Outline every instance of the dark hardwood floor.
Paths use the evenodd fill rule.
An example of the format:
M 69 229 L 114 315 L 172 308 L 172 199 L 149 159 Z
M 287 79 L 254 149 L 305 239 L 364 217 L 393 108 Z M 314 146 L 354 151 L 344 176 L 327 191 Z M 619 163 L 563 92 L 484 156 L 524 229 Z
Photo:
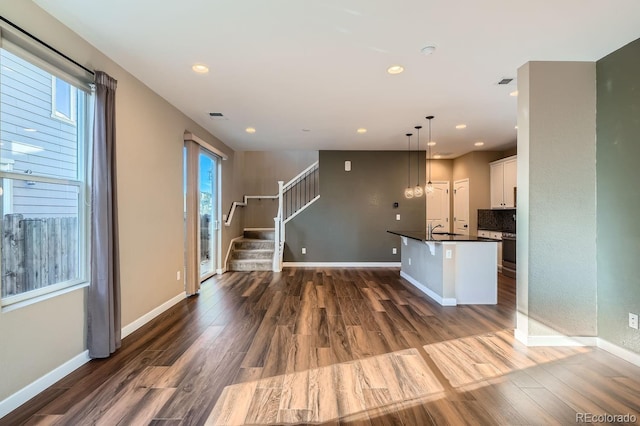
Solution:
M 640 416 L 640 369 L 597 348 L 525 347 L 513 339 L 515 311 L 515 282 L 500 275 L 498 305 L 442 307 L 427 299 L 400 277 L 398 269 L 285 269 L 281 274 L 231 272 L 206 281 L 199 296 L 188 298 L 123 340 L 122 348 L 109 359 L 91 361 L 0 421 L 0 425 L 200 425 L 348 424 L 352 425 L 575 424 L 580 413 Z

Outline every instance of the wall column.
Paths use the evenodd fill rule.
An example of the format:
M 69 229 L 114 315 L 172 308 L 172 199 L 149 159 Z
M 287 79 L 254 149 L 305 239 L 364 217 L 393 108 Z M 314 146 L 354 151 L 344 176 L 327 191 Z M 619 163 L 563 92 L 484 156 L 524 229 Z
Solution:
M 595 344 L 597 333 L 596 224 L 596 70 L 595 62 L 529 62 L 518 69 L 518 138 L 517 263 L 517 314 L 516 339 L 530 345 L 562 345 L 580 343 Z

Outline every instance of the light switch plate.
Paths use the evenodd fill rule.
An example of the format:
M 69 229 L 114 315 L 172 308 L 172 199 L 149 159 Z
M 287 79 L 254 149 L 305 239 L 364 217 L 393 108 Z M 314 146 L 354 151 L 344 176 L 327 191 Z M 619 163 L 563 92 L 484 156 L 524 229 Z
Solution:
M 396 214 L 396 220 L 398 221 L 402 220 L 399 218 L 401 217 L 400 214 Z

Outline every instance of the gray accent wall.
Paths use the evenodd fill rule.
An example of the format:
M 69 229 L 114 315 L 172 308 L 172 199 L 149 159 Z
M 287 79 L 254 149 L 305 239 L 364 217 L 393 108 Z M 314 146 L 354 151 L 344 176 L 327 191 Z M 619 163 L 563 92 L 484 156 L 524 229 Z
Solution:
M 628 312 L 640 314 L 640 263 L 638 259 L 640 252 L 640 197 L 637 187 L 640 177 L 638 162 L 640 155 L 640 38 L 597 62 L 597 206 L 598 245 L 597 249 L 598 305 L 598 328 L 600 337 L 617 345 L 640 353 L 640 332 L 628 327 Z
M 406 200 L 403 194 L 407 184 L 407 153 L 400 151 L 319 151 L 320 179 L 320 199 L 288 223 L 286 229 L 285 262 L 400 262 L 400 237 L 388 234 L 386 230 L 408 230 L 425 229 L 425 197 Z M 424 154 L 421 154 L 420 184 L 425 186 L 425 171 Z M 412 185 L 416 185 L 416 171 L 417 157 L 414 152 L 412 159 Z M 344 163 L 351 160 L 352 169 L 349 173 L 344 170 Z M 392 255 L 392 247 L 398 248 L 398 254 Z M 308 251 L 306 255 L 300 254 L 303 247 Z M 399 202 L 399 208 L 393 208 L 393 202 Z M 401 220 L 396 222 L 395 215 L 400 214 Z
M 528 336 L 582 336 L 593 337 L 597 335 L 596 228 L 596 70 L 594 62 L 529 62 L 518 70 L 518 139 L 517 290 L 518 311 L 517 334 Z

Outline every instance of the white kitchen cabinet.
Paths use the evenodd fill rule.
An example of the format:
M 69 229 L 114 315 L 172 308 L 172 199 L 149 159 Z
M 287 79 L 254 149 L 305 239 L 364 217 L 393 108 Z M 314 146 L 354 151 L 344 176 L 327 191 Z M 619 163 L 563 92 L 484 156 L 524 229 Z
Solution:
M 515 189 L 517 185 L 517 156 L 513 156 L 490 163 L 490 182 L 491 204 L 491 208 L 515 208 L 516 204 L 515 193 Z
M 478 229 L 477 234 L 479 237 L 495 239 L 496 240 L 502 240 L 502 232 L 498 231 L 482 230 Z M 502 269 L 502 242 L 498 242 L 498 250 L 497 267 L 500 272 Z

